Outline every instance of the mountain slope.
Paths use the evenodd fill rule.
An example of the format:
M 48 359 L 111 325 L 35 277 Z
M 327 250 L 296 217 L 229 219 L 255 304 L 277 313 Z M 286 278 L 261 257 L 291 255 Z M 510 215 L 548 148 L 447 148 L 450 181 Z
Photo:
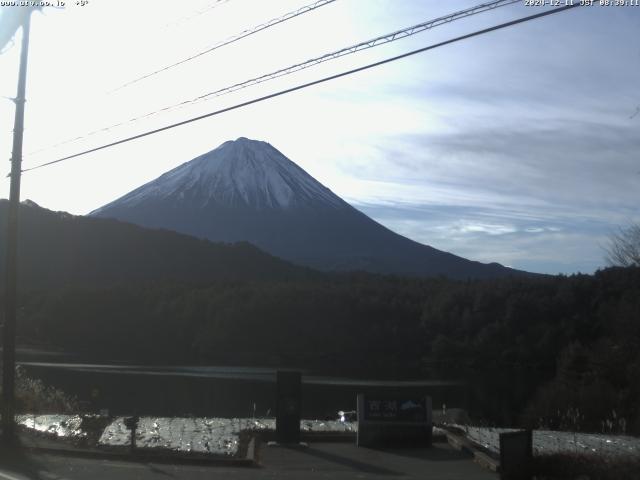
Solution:
M 429 276 L 444 275 L 454 278 L 489 278 L 520 273 L 497 264 L 485 264 L 471 261 L 410 240 L 387 229 L 351 206 L 317 181 L 268 143 L 241 138 L 229 142 L 178 167 L 91 213 L 94 217 L 109 217 L 149 227 L 165 228 L 207 239 L 226 242 L 247 241 L 272 254 L 295 263 L 325 270 L 362 270 L 374 272 Z
M 230 245 L 216 244 L 167 230 L 151 230 L 127 223 L 112 220 L 71 215 L 64 212 L 53 212 L 28 201 L 21 204 L 19 239 L 19 283 L 22 290 L 73 285 L 95 286 L 134 281 L 181 281 L 207 283 L 218 280 L 289 279 L 308 278 L 316 274 L 273 257 L 246 243 Z M 6 224 L 8 200 L 0 200 L 0 224 Z M 4 249 L 6 231 L 3 227 L 0 231 L 0 250 Z M 0 256 L 0 271 L 4 271 L 4 256 Z M 5 280 L 2 274 L 0 283 Z

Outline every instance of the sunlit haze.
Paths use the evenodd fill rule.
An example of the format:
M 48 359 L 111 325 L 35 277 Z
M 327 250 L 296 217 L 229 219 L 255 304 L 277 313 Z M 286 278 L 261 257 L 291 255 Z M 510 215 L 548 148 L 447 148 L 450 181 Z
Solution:
M 436 49 L 383 66 L 24 174 L 21 195 L 49 209 L 85 214 L 232 138 L 245 137 L 267 141 L 348 202 L 389 228 L 422 243 L 475 260 L 500 263 L 524 270 L 549 273 L 591 272 L 605 265 L 602 245 L 615 229 L 639 218 L 640 86 L 640 8 L 582 7 Z M 481 14 L 208 101 L 173 109 L 61 146 L 29 154 L 49 146 L 356 43 L 474 5 L 478 1 L 394 0 L 340 0 L 122 89 L 118 86 L 206 49 L 221 40 L 302 6 L 300 0 L 174 1 L 89 0 L 84 7 L 70 0 L 66 9 L 46 9 L 33 15 L 28 73 L 24 168 L 428 45 L 543 10 L 519 3 Z M 0 56 L 0 96 L 15 97 L 20 38 Z M 10 157 L 14 104 L 4 99 L 0 104 L 1 143 L 6 160 Z M 4 179 L 0 196 L 8 198 L 9 180 Z

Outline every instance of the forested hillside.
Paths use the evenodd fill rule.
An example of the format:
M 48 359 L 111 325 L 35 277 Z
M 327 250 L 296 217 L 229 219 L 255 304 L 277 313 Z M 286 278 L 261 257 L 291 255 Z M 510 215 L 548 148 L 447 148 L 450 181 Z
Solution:
M 315 275 L 311 270 L 294 266 L 261 251 L 252 245 L 243 242 L 234 244 L 214 243 L 166 230 L 153 230 L 118 221 L 71 215 L 65 212 L 54 212 L 40 207 L 29 201 L 21 205 L 20 217 L 18 273 L 20 290 L 27 291 L 64 286 L 81 286 L 101 287 L 124 282 L 179 281 L 203 285 L 216 280 L 251 279 L 304 279 Z M 0 225 L 6 225 L 8 201 L 0 199 Z M 0 251 L 4 251 L 6 228 L 0 228 Z M 0 255 L 0 271 L 4 271 L 4 255 Z M 4 281 L 4 275 L 0 275 L 0 286 Z
M 183 284 L 157 283 L 115 286 L 108 288 L 62 289 L 24 296 L 20 321 L 21 335 L 104 359 L 127 359 L 141 362 L 239 364 L 306 367 L 319 372 L 376 377 L 425 377 L 490 378 L 496 372 L 510 372 L 523 387 L 508 385 L 495 394 L 509 396 L 510 408 L 525 414 L 528 421 L 550 425 L 570 422 L 570 409 L 579 408 L 587 417 L 580 421 L 580 428 L 600 430 L 605 419 L 625 417 L 624 429 L 640 431 L 638 408 L 640 401 L 640 268 L 610 269 L 587 275 L 458 282 L 443 279 L 421 280 L 363 274 L 329 275 L 310 280 L 248 281 L 217 282 L 196 290 Z

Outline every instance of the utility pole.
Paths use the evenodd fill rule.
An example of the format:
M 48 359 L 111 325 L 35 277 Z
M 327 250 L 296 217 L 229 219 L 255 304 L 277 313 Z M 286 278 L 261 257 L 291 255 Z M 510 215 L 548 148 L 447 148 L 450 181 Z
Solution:
M 20 190 L 25 101 L 26 80 L 30 24 L 32 8 L 27 8 L 25 13 L 19 12 L 23 18 L 21 23 L 22 29 L 22 40 L 17 94 L 14 100 L 16 106 L 14 126 L 10 181 L 10 192 L 6 240 L 5 316 L 3 329 L 2 400 L 2 432 L 4 443 L 12 443 L 15 438 L 15 347 L 16 325 L 17 295 L 17 268 L 18 226 L 20 202 Z

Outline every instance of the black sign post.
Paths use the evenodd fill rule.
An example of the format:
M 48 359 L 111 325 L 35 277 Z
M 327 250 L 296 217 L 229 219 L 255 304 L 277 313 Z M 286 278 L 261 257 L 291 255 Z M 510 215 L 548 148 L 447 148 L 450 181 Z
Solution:
M 532 430 L 524 430 L 521 431 L 501 433 L 499 437 L 500 451 L 500 478 L 503 480 L 531 480 L 532 476 Z
M 370 397 L 360 393 L 357 398 L 357 409 L 358 424 L 357 445 L 368 447 L 386 445 L 401 446 L 430 446 L 432 441 L 432 409 L 430 397 L 414 398 L 390 398 Z
M 279 444 L 298 444 L 300 440 L 301 397 L 301 373 L 292 371 L 277 371 L 277 378 L 276 424 L 276 439 Z

